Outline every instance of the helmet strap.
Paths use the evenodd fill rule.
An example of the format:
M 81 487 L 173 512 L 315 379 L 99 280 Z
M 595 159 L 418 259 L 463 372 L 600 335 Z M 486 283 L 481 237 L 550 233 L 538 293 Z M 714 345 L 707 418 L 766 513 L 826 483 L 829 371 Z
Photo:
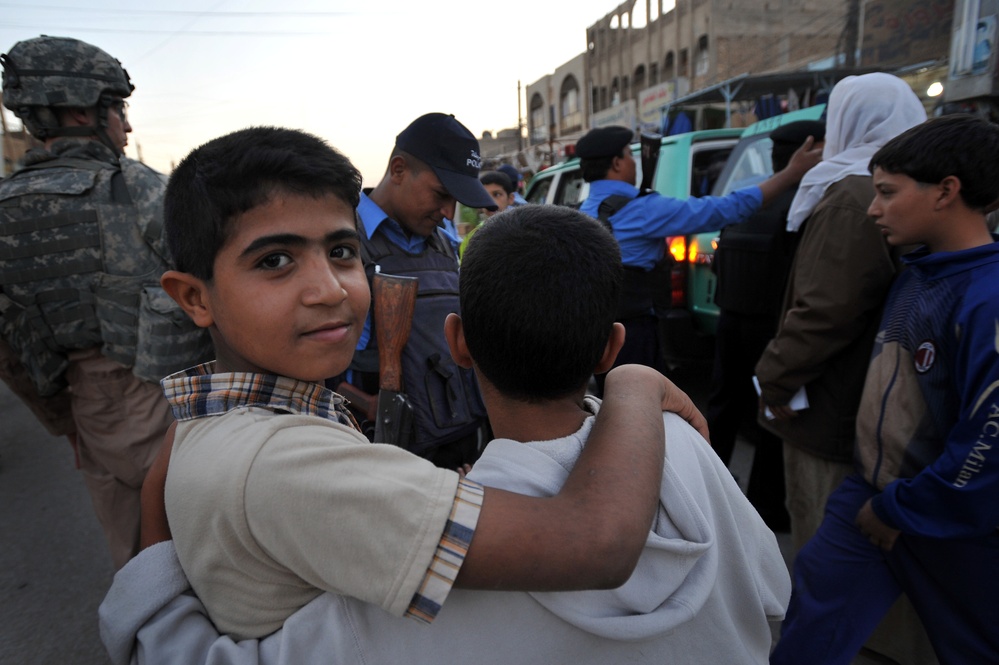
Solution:
M 108 123 L 108 114 L 111 101 L 110 96 L 102 95 L 99 103 L 95 106 L 97 118 L 97 125 L 75 126 L 63 126 L 52 128 L 46 130 L 46 137 L 86 137 L 95 139 L 110 149 L 118 156 L 122 154 L 112 141 L 107 131 Z
M 97 126 L 93 128 L 93 133 L 101 143 L 110 149 L 117 155 L 124 154 L 114 144 L 107 132 L 108 124 L 108 115 L 111 106 L 114 101 L 110 94 L 102 94 L 96 107 L 97 121 Z
M 62 126 L 54 128 L 51 128 L 46 131 L 47 137 L 90 137 L 95 135 L 96 128 L 92 126 L 73 126 L 69 127 Z

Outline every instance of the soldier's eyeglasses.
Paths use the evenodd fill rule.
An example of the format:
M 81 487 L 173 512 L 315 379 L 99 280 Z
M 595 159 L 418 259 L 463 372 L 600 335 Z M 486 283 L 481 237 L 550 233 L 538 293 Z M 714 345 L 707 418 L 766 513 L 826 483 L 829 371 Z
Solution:
M 124 121 L 128 107 L 128 102 L 123 99 L 116 99 L 111 102 L 109 106 L 110 110 L 111 110 L 118 114 L 120 118 Z

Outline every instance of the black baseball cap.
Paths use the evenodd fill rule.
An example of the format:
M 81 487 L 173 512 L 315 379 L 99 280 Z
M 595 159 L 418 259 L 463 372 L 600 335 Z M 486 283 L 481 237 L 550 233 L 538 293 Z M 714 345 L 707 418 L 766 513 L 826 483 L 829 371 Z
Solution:
M 397 136 L 395 147 L 426 163 L 434 172 L 447 192 L 459 202 L 473 208 L 498 209 L 496 203 L 478 180 L 481 163 L 479 144 L 472 133 L 451 115 L 440 113 L 429 113 L 416 119 Z
M 521 179 L 521 175 L 517 169 L 513 165 L 507 164 L 501 164 L 496 170 L 506 174 L 511 180 L 515 188 Z
M 621 126 L 608 126 L 590 130 L 577 142 L 575 151 L 577 156 L 582 159 L 610 157 L 620 156 L 625 148 L 633 141 L 634 133 L 631 129 Z
M 793 154 L 804 142 L 808 136 L 812 136 L 816 143 L 824 141 L 825 123 L 821 121 L 806 120 L 788 123 L 773 130 L 770 135 L 772 143 L 772 162 L 775 171 L 783 169 L 789 162 Z
M 821 142 L 824 140 L 825 128 L 825 123 L 821 121 L 811 120 L 802 120 L 789 123 L 781 126 L 773 130 L 770 135 L 771 140 L 775 143 L 783 143 L 792 144 L 797 148 L 806 140 L 808 136 L 812 136 L 816 142 Z

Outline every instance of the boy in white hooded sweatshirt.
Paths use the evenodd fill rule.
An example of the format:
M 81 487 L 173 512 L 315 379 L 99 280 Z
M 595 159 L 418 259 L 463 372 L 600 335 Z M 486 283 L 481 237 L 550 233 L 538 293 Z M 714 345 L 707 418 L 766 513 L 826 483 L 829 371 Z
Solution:
M 308 662 L 429 663 L 467 657 L 478 663 L 625 662 L 716 663 L 767 663 L 771 643 L 770 621 L 783 617 L 791 586 L 775 537 L 742 494 L 727 469 L 707 443 L 679 416 L 664 414 L 667 447 L 658 515 L 634 574 L 621 588 L 604 591 L 535 593 L 453 590 L 434 623 L 429 626 L 391 616 L 374 605 L 326 592 L 289 618 L 282 630 L 263 639 L 238 642 L 217 634 L 183 576 L 169 541 L 149 548 L 120 572 L 101 609 L 102 635 L 114 662 L 164 663 L 178 662 L 290 664 Z M 600 401 L 585 395 L 591 373 L 609 368 L 623 340 L 623 327 L 614 321 L 620 290 L 620 252 L 612 236 L 597 221 L 566 207 L 530 206 L 514 208 L 496 217 L 476 234 L 462 262 L 461 317 L 451 314 L 445 330 L 454 359 L 477 373 L 496 436 L 468 476 L 486 485 L 538 497 L 557 494 L 586 442 Z

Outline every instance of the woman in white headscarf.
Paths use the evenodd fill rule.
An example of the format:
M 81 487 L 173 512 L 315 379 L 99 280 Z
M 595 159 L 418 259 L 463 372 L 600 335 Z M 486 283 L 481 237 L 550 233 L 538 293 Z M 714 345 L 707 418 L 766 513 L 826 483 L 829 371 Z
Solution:
M 869 176 L 868 164 L 873 154 L 892 138 L 927 119 L 922 105 L 907 83 L 896 77 L 886 73 L 873 73 L 868 75 L 846 77 L 837 84 L 830 95 L 826 116 L 826 131 L 822 162 L 807 173 L 801 181 L 788 216 L 788 231 L 797 231 L 816 207 L 829 187 L 850 175 Z
M 756 367 L 763 402 L 778 416 L 765 424 L 784 440 L 789 511 L 792 518 L 792 540 L 797 549 L 806 542 L 821 522 L 825 499 L 851 469 L 855 416 L 883 301 L 897 268 L 896 258 L 866 213 L 874 194 L 868 163 L 872 155 L 892 137 L 927 119 L 922 105 L 907 83 L 889 74 L 877 73 L 845 78 L 833 88 L 828 103 L 823 161 L 804 176 L 789 213 L 788 229 L 798 231 L 802 236 L 789 278 L 778 334 L 768 345 Z M 787 406 L 794 394 L 804 387 L 810 408 L 795 412 Z
M 890 139 L 927 119 L 921 102 L 905 82 L 889 74 L 877 73 L 845 78 L 833 88 L 828 103 L 823 161 L 804 176 L 789 212 L 787 229 L 802 234 L 789 278 L 779 330 L 762 355 L 756 367 L 763 405 L 769 406 L 777 418 L 761 422 L 783 439 L 786 492 L 794 550 L 799 550 L 821 524 L 826 498 L 852 470 L 855 418 L 884 299 L 898 268 L 899 251 L 891 249 L 866 213 L 875 193 L 868 166 L 871 156 Z M 793 412 L 787 403 L 803 387 L 810 407 Z M 921 662 L 904 654 L 892 653 L 906 662 Z M 917 636 L 907 640 L 914 645 L 927 644 Z

